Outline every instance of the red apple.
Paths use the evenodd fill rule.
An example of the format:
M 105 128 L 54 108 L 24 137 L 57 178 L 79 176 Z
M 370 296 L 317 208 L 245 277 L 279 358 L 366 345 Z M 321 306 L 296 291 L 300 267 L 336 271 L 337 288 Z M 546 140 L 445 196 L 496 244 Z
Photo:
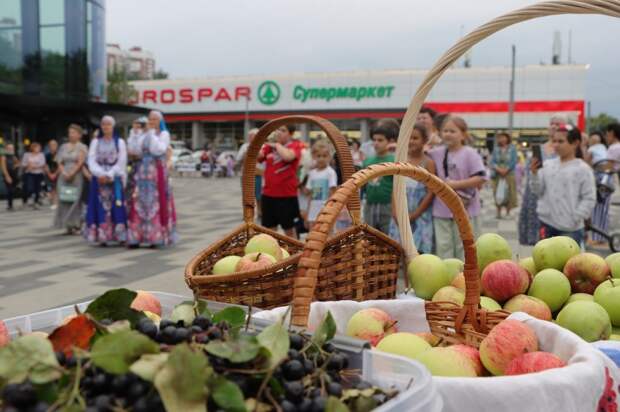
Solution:
M 525 312 L 532 316 L 542 320 L 551 321 L 552 319 L 552 314 L 550 309 L 544 301 L 535 297 L 524 295 L 517 295 L 505 303 L 504 310 L 511 312 Z
M 501 260 L 490 263 L 482 272 L 481 283 L 482 289 L 485 295 L 501 303 L 519 294 L 524 294 L 528 289 L 530 280 L 528 272 L 516 263 L 509 260 Z
M 476 372 L 476 376 L 483 376 L 484 372 L 484 368 L 481 362 L 479 350 L 475 348 L 466 345 L 460 344 L 459 344 L 448 347 L 448 348 L 462 353 L 468 357 L 472 364 Z
M 557 356 L 551 353 L 539 351 L 526 353 L 515 358 L 508 364 L 505 370 L 505 375 L 518 375 L 538 372 L 554 368 L 560 368 L 566 366 L 565 362 Z
M 366 308 L 355 313 L 348 321 L 346 335 L 369 341 L 372 346 L 376 346 L 384 337 L 393 333 L 397 332 L 396 322 L 389 314 L 382 310 L 377 308 Z
M 524 323 L 513 319 L 508 319 L 503 321 L 493 328 L 481 343 L 479 348 L 481 361 L 487 370 L 496 376 L 505 374 L 505 370 L 507 366 L 513 359 L 518 357 L 527 352 L 534 352 L 538 350 L 538 344 L 535 332 L 528 326 Z
M 2 347 L 8 344 L 10 340 L 10 337 L 8 329 L 4 321 L 0 320 L 0 347 Z
M 255 252 L 246 255 L 240 259 L 236 267 L 236 272 L 252 271 L 266 268 L 276 263 L 276 259 L 272 256 L 268 254 L 259 252 Z
M 570 281 L 573 293 L 584 293 L 593 294 L 597 286 L 604 281 L 611 275 L 609 266 L 601 256 L 591 253 L 581 253 L 570 258 L 564 267 L 564 273 Z
M 152 294 L 146 291 L 138 290 L 137 295 L 134 299 L 131 305 L 132 309 L 140 311 L 147 311 L 161 316 L 162 312 L 162 308 L 159 299 Z

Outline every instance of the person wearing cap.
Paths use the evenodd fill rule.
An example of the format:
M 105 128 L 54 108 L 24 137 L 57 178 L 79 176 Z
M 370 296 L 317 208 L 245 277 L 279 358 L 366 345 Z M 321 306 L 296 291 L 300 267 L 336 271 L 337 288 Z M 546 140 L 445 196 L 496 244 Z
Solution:
M 92 175 L 88 191 L 88 198 L 84 236 L 89 243 L 102 246 L 115 245 L 126 242 L 127 236 L 127 217 L 123 186 L 126 180 L 127 152 L 125 141 L 114 131 L 115 119 L 111 116 L 103 116 L 100 123 L 101 132 L 91 142 L 88 155 L 88 169 Z
M 528 164 L 526 168 L 526 177 L 525 188 L 521 203 L 522 203 L 519 215 L 518 225 L 519 243 L 522 245 L 535 245 L 540 239 L 540 223 L 537 213 L 537 203 L 538 197 L 533 191 L 531 185 L 531 169 Z M 543 161 L 557 157 L 552 143 L 555 133 L 560 126 L 568 123 L 568 118 L 563 114 L 559 113 L 552 116 L 548 130 L 548 139 L 546 143 L 541 146 Z
M 88 147 L 81 142 L 83 131 L 82 127 L 76 124 L 70 124 L 68 128 L 68 142 L 61 145 L 57 153 L 56 159 L 58 164 L 57 192 L 58 198 L 58 206 L 56 210 L 53 224 L 56 229 L 65 229 L 68 235 L 76 232 L 80 229 L 82 221 L 82 203 L 83 175 L 81 171 L 87 157 Z
M 152 247 L 173 245 L 177 241 L 176 222 L 176 215 L 172 191 L 168 178 L 167 155 L 170 144 L 170 135 L 166 127 L 163 115 L 160 111 L 151 111 L 148 117 L 147 130 L 137 137 L 137 145 L 132 149 L 134 154 L 138 159 L 135 164 L 135 171 L 133 175 L 133 189 L 128 198 L 128 230 L 127 243 L 129 247 L 137 247 L 141 246 Z

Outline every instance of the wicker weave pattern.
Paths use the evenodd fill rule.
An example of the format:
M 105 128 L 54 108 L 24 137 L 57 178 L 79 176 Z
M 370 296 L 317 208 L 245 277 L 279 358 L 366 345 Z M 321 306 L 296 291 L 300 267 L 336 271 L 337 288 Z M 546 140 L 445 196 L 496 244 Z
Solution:
M 315 226 L 309 235 L 300 260 L 298 273 L 294 285 L 292 324 L 300 326 L 306 326 L 311 303 L 315 296 L 315 290 L 320 283 L 318 278 L 327 235 L 331 230 L 340 211 L 350 196 L 370 180 L 387 175 L 400 175 L 412 178 L 422 183 L 445 203 L 453 212 L 465 250 L 465 263 L 464 272 L 467 289 L 463 309 L 454 304 L 443 302 L 429 302 L 427 306 L 428 318 L 432 331 L 446 341 L 463 342 L 476 346 L 486 331 L 508 315 L 504 312 L 489 312 L 479 309 L 480 293 L 477 259 L 472 228 L 465 209 L 456 192 L 437 177 L 429 173 L 425 169 L 405 163 L 386 163 L 378 165 L 373 165 L 356 173 L 351 179 L 344 183 L 328 201 L 320 213 Z M 373 266 L 397 268 L 398 262 L 384 260 L 382 252 L 368 247 L 367 266 Z M 393 280 L 389 277 L 375 276 L 374 281 L 389 283 Z M 368 290 L 367 295 L 371 296 L 372 292 Z M 375 288 L 374 284 L 368 288 Z

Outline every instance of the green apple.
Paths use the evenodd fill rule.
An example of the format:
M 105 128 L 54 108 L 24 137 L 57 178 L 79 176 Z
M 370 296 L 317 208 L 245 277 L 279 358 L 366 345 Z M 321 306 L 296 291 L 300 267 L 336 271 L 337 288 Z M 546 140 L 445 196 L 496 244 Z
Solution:
M 500 304 L 491 298 L 485 296 L 481 296 L 480 299 L 480 306 L 488 311 L 492 311 L 501 310 L 502 308 Z
M 234 273 L 237 265 L 242 258 L 239 256 L 231 255 L 218 260 L 213 267 L 213 275 L 220 275 Z
M 525 269 L 531 276 L 533 278 L 536 274 L 537 272 L 535 263 L 533 257 L 528 257 L 519 260 L 519 265 Z
M 479 269 L 479 275 L 483 272 L 487 265 L 495 261 L 502 260 L 508 260 L 512 259 L 512 251 L 510 246 L 506 240 L 500 235 L 492 233 L 486 233 L 479 237 L 476 243 L 477 257 Z
M 364 340 L 370 341 L 371 345 L 375 346 L 387 335 L 397 332 L 396 321 L 386 312 L 377 308 L 366 308 L 355 313 L 348 321 L 346 333 L 349 336 Z
M 453 350 L 448 347 L 433 347 L 417 355 L 416 360 L 425 365 L 433 376 L 458 377 L 477 377 L 475 368 L 467 355 L 456 350 Z
M 243 252 L 247 255 L 253 253 L 263 253 L 268 254 L 273 257 L 278 261 L 282 259 L 282 250 L 277 240 L 273 236 L 266 234 L 262 233 L 254 236 L 248 241 Z
M 375 349 L 393 354 L 400 355 L 413 359 L 422 352 L 431 348 L 431 345 L 424 339 L 412 333 L 402 332 L 397 332 L 384 337 L 378 344 Z
M 417 255 L 408 265 L 408 276 L 411 284 L 417 296 L 426 300 L 430 300 L 439 289 L 450 284 L 450 279 L 448 273 L 448 269 L 443 261 L 437 256 L 429 254 Z
M 602 306 L 595 302 L 585 301 L 577 301 L 571 303 L 563 308 L 558 315 L 556 320 L 558 325 L 570 330 L 588 342 L 608 339 L 611 334 L 612 327 L 610 318 L 608 313 Z
M 445 264 L 448 270 L 448 274 L 450 278 L 450 281 L 453 281 L 454 279 L 458 274 L 463 272 L 464 268 L 464 262 L 459 259 L 454 258 L 451 258 L 447 259 L 442 260 Z
M 567 305 L 575 301 L 594 301 L 594 296 L 590 294 L 584 293 L 573 293 L 568 299 L 565 303 L 564 305 Z
M 440 302 L 445 301 L 454 303 L 462 307 L 465 297 L 465 293 L 464 291 L 453 286 L 444 286 L 435 293 L 432 298 L 432 302 Z
M 609 267 L 611 271 L 612 277 L 616 278 L 620 278 L 620 252 L 609 255 L 605 259 L 605 260 Z
M 580 253 L 580 248 L 576 241 L 569 237 L 565 236 L 557 236 L 541 240 L 537 242 L 533 249 L 533 257 L 537 271 L 550 268 L 556 269 L 562 271 L 566 263 L 571 257 Z
M 553 313 L 559 310 L 569 297 L 571 293 L 571 287 L 568 279 L 561 271 L 554 269 L 543 269 L 534 278 L 528 292 L 528 295 L 533 296 L 545 302 Z
M 596 289 L 594 295 L 594 301 L 602 306 L 608 313 L 613 326 L 620 326 L 620 280 L 615 280 L 608 280 L 600 284 Z
M 281 247 L 282 255 L 282 260 L 286 259 L 291 256 L 290 255 L 288 251 L 286 249 L 282 248 Z

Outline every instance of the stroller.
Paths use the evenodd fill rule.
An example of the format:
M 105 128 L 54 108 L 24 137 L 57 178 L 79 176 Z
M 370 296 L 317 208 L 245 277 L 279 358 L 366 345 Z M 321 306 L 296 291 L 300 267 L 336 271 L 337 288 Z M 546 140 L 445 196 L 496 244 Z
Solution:
M 597 197 L 597 201 L 601 203 L 613 194 L 615 190 L 614 176 L 620 169 L 620 162 L 613 160 L 601 160 L 592 165 L 596 179 Z M 589 218 L 585 223 L 585 230 L 595 233 L 606 239 L 612 252 L 620 252 L 620 233 L 608 233 L 593 225 Z

